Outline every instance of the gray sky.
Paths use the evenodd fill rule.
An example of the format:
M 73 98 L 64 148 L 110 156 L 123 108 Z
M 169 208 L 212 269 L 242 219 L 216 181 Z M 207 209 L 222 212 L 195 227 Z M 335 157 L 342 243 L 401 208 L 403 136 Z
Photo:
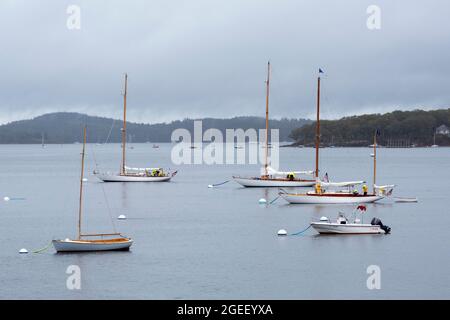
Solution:
M 273 69 L 271 83 L 271 117 L 314 117 L 317 67 L 324 69 L 322 110 L 324 118 L 335 118 L 345 115 L 419 108 L 450 108 L 450 2 L 446 0 L 437 1 L 325 0 L 306 1 L 294 0 L 216 0 L 84 1 L 80 0 L 36 1 L 2 0 L 0 4 L 0 37 L 1 41 L 0 68 L 0 123 L 27 118 L 54 111 L 73 111 L 109 117 L 121 117 L 123 73 L 129 73 L 128 120 L 142 122 L 158 122 L 190 117 L 230 117 L 238 115 L 264 115 L 266 62 L 270 58 Z M 381 30 L 369 30 L 366 25 L 367 7 L 373 3 L 381 8 Z M 69 30 L 66 25 L 69 15 L 66 11 L 69 4 L 79 5 L 81 12 L 81 30 Z

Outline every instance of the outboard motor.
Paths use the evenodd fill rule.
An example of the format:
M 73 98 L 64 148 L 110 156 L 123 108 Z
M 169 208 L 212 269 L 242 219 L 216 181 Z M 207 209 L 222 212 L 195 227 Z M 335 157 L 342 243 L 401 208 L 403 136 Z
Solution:
M 371 225 L 376 225 L 380 226 L 381 229 L 385 231 L 386 234 L 389 234 L 391 230 L 392 229 L 388 226 L 384 225 L 383 224 L 379 218 L 374 217 L 371 222 Z

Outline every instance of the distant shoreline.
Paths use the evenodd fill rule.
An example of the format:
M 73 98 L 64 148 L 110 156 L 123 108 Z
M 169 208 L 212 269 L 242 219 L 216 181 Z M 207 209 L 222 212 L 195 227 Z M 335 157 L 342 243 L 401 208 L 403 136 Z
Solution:
M 48 143 L 43 146 L 39 143 L 0 143 L 0 146 L 42 146 L 43 149 L 47 146 L 63 146 L 78 145 L 82 143 Z M 430 149 L 445 148 L 450 148 L 450 146 L 439 146 L 435 147 L 429 146 L 402 147 L 388 147 L 380 145 L 376 148 L 383 149 L 425 149 L 432 148 Z M 176 142 L 133 142 L 128 145 L 149 145 L 150 148 L 153 148 L 154 143 L 158 145 L 176 144 Z M 320 149 L 333 149 L 354 148 L 358 148 L 373 149 L 372 146 L 337 146 L 321 146 Z M 292 144 L 285 144 L 278 146 L 281 148 L 287 148 L 310 149 L 314 149 L 314 146 L 299 146 Z M 99 146 L 108 145 L 121 145 L 121 142 L 114 142 L 102 143 L 88 142 L 87 145 L 95 145 Z M 204 145 L 208 145 L 213 142 L 203 142 Z

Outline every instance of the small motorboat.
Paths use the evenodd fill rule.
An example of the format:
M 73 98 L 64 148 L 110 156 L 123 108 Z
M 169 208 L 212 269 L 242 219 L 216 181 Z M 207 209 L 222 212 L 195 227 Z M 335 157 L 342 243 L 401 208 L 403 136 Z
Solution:
M 364 223 L 360 219 L 356 217 L 358 211 L 364 212 L 367 208 L 363 205 L 359 205 L 354 212 L 353 217 L 353 221 L 351 221 L 347 218 L 343 212 L 339 212 L 337 219 L 335 221 L 331 221 L 326 217 L 321 217 L 319 222 L 311 222 L 311 226 L 318 232 L 321 234 L 390 234 L 391 228 L 383 224 L 380 219 L 374 217 L 369 225 Z

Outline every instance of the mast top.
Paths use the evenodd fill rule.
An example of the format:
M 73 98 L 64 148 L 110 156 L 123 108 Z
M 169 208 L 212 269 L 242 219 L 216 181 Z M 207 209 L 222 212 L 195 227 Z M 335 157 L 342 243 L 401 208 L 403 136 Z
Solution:
M 264 173 L 264 177 L 268 177 L 268 141 L 269 135 L 268 137 L 269 123 L 269 119 L 268 121 L 269 113 L 269 103 L 270 83 L 270 59 L 267 64 L 267 70 L 266 91 L 266 114 L 265 124 L 266 128 L 265 133 L 265 146 L 266 144 L 265 153 Z
M 126 129 L 126 108 L 127 88 L 127 73 L 125 73 L 124 93 L 123 95 L 124 99 L 123 104 L 123 126 L 121 132 L 122 130 L 122 158 L 120 172 L 123 176 L 126 172 L 125 167 L 126 169 L 126 134 L 127 136 Z

